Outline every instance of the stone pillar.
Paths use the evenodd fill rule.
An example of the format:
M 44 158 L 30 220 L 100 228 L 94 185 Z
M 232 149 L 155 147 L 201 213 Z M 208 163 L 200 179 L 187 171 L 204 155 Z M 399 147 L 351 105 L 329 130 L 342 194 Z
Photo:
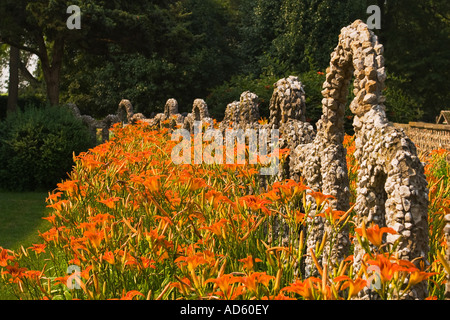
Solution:
M 219 127 L 220 130 L 224 131 L 228 128 L 231 127 L 235 129 L 244 129 L 255 128 L 259 127 L 258 121 L 260 118 L 258 106 L 259 106 L 259 99 L 257 95 L 249 91 L 247 91 L 242 93 L 240 97 L 240 101 L 235 101 L 227 105 L 225 112 L 224 118 Z
M 259 97 L 255 94 L 249 91 L 247 91 L 242 93 L 240 98 L 239 115 L 239 123 L 242 129 L 250 126 L 251 128 L 255 124 L 257 124 L 257 122 L 260 118 L 259 109 L 258 110 L 259 102 Z
M 189 130 L 187 131 L 192 131 L 194 126 L 194 122 L 197 121 L 202 121 L 202 125 L 207 124 L 212 127 L 213 121 L 212 117 L 211 119 L 210 117 L 207 104 L 206 103 L 203 99 L 195 99 L 193 105 L 193 107 L 192 112 L 187 115 L 184 119 L 184 121 L 183 128 Z
M 175 115 L 179 113 L 178 110 L 178 103 L 175 99 L 171 98 L 173 99 L 168 99 L 165 105 L 164 112 L 165 118 L 167 119 L 171 117 L 173 115 Z
M 302 84 L 296 76 L 288 76 L 290 77 L 281 79 L 274 84 L 275 88 L 271 99 L 269 109 L 270 113 L 269 120 L 269 125 L 278 127 L 287 122 L 291 119 L 306 122 L 305 115 L 306 111 L 305 92 Z
M 225 111 L 223 120 L 222 121 L 219 126 L 220 130 L 223 132 L 228 128 L 239 123 L 239 109 L 240 105 L 239 101 L 235 101 L 233 102 L 228 104 Z
M 120 101 L 117 113 L 117 115 L 122 123 L 130 123 L 132 122 L 132 118 L 134 114 L 133 109 L 133 107 L 130 101 L 126 99 L 124 99 Z
M 336 209 L 345 211 L 348 207 L 349 194 L 348 177 L 345 158 L 346 152 L 342 145 L 344 134 L 344 114 L 349 83 L 354 76 L 354 91 L 355 97 L 349 106 L 354 116 L 354 122 L 356 150 L 355 155 L 359 165 L 356 206 L 356 226 L 360 227 L 363 221 L 368 225 L 372 222 L 379 225 L 391 227 L 397 231 L 398 235 L 388 235 L 387 242 L 392 243 L 399 239 L 399 245 L 396 250 L 399 258 L 419 263 L 419 259 L 427 259 L 428 245 L 427 204 L 427 185 L 422 164 L 417 156 L 416 148 L 409 138 L 401 131 L 392 126 L 387 119 L 384 104 L 385 98 L 382 94 L 386 77 L 383 54 L 383 47 L 378 41 L 377 37 L 360 19 L 351 25 L 342 29 L 337 46 L 331 56 L 330 66 L 327 71 L 322 93 L 323 114 L 317 125 L 318 131 L 314 143 L 296 147 L 296 157 L 308 184 L 324 193 L 334 195 L 337 199 L 330 204 Z M 348 235 L 341 234 L 331 257 L 332 261 L 338 261 L 345 256 L 348 245 Z M 307 246 L 313 248 L 323 230 L 329 231 L 329 226 L 317 219 L 315 227 Z M 426 294 L 426 287 L 423 283 L 413 287 L 407 298 L 424 298 Z M 358 270 L 364 253 L 356 242 L 354 266 Z

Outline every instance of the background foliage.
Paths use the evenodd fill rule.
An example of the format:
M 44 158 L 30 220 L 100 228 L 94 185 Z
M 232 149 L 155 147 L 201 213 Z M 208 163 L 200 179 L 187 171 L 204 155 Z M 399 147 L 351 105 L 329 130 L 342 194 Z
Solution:
M 75 102 L 83 112 L 100 118 L 115 111 L 121 98 L 129 98 L 139 111 L 148 116 L 163 109 L 166 99 L 177 98 L 182 112 L 190 112 L 195 98 L 208 98 L 212 115 L 220 117 L 227 104 L 238 99 L 240 92 L 251 89 L 262 95 L 262 108 L 266 107 L 270 90 L 265 88 L 279 78 L 297 74 L 308 87 L 306 93 L 312 104 L 308 105 L 309 118 L 315 122 L 320 114 L 317 110 L 319 83 L 307 78 L 319 71 L 324 72 L 329 63 L 330 54 L 336 45 L 340 29 L 357 19 L 366 21 L 369 15 L 366 11 L 369 5 L 376 4 L 382 9 L 381 30 L 374 30 L 385 47 L 386 66 L 388 71 L 387 107 L 390 119 L 397 122 L 422 121 L 432 122 L 449 100 L 450 22 L 450 3 L 444 0 L 405 1 L 343 0 L 279 0 L 224 0 L 116 1 L 112 2 L 79 0 L 72 3 L 80 6 L 82 14 L 82 30 L 67 30 L 64 23 L 67 18 L 65 0 L 51 1 L 42 0 L 31 3 L 24 1 L 3 1 L 0 9 L 0 36 L 3 43 L 21 45 L 22 53 L 38 51 L 38 38 L 43 35 L 50 59 L 62 36 L 64 53 L 59 80 L 60 102 Z M 41 85 L 34 83 L 34 94 L 45 96 L 45 87 L 50 85 L 43 73 L 45 67 L 41 62 L 35 76 Z M 15 15 L 21 19 L 9 19 Z

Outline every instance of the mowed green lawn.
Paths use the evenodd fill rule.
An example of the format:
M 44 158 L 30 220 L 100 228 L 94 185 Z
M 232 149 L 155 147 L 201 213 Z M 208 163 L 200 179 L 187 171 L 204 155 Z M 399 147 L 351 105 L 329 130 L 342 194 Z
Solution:
M 0 192 L 0 247 L 13 250 L 20 249 L 20 245 L 28 246 L 39 241 L 38 230 L 44 232 L 43 228 L 51 226 L 46 220 L 42 219 L 46 215 L 47 211 L 45 199 L 49 194 L 41 192 L 26 192 L 22 193 L 8 192 Z
M 51 223 L 41 218 L 47 215 L 49 209 L 46 207 L 45 198 L 49 195 L 44 192 L 0 192 L 0 247 L 13 250 L 19 250 L 22 245 L 26 248 L 31 246 L 34 243 L 42 243 L 43 240 L 39 237 L 39 230 L 42 234 L 51 227 Z M 9 299 L 15 299 L 5 290 L 0 285 L 0 300 Z

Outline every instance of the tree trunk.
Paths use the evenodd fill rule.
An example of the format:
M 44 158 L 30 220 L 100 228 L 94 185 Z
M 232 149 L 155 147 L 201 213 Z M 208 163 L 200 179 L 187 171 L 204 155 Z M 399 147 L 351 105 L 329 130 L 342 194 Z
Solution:
M 59 90 L 60 76 L 62 64 L 64 49 L 64 38 L 58 38 L 55 40 L 51 54 L 51 63 L 50 61 L 45 42 L 41 34 L 39 38 L 38 36 L 39 56 L 40 60 L 45 82 L 46 82 L 47 92 L 47 96 L 48 100 L 51 105 L 59 105 Z
M 9 73 L 8 95 L 7 108 L 7 113 L 12 113 L 17 110 L 18 98 L 19 76 L 20 51 L 20 50 L 14 46 L 10 46 L 10 50 Z
M 48 69 L 50 70 L 44 71 L 44 76 L 46 84 L 46 88 L 47 96 L 48 100 L 51 105 L 59 105 L 59 88 L 60 74 L 60 70 L 52 67 Z

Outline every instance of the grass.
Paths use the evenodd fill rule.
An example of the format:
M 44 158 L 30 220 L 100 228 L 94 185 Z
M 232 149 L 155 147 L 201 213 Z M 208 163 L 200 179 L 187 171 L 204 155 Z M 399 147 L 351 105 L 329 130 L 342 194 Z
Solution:
M 18 251 L 22 245 L 26 248 L 30 246 L 34 243 L 39 243 L 39 231 L 44 232 L 50 228 L 50 223 L 42 219 L 49 210 L 46 206 L 45 199 L 48 195 L 46 192 L 0 192 L 0 247 Z M 0 300 L 11 299 L 15 299 L 5 290 L 0 285 Z
M 27 192 L 23 193 L 7 192 L 2 192 L 0 195 L 0 247 L 7 248 L 13 250 L 20 249 L 20 245 L 29 246 L 34 242 L 38 241 L 39 237 L 38 230 L 45 231 L 45 226 L 50 224 L 41 218 L 45 216 L 47 210 L 45 200 L 47 194 L 42 192 Z

